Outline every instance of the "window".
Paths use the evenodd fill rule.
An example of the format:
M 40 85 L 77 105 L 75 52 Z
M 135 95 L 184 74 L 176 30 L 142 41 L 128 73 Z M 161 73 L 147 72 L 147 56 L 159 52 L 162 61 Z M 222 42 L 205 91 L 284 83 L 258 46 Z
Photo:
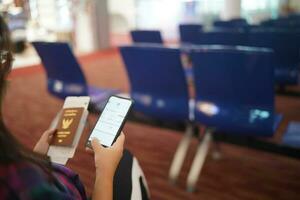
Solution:
M 242 0 L 242 6 L 241 4 L 242 10 L 242 16 L 246 18 L 249 22 L 256 23 L 257 23 L 262 20 L 268 18 L 274 18 L 278 16 L 278 12 L 280 4 L 280 1 L 278 0 Z

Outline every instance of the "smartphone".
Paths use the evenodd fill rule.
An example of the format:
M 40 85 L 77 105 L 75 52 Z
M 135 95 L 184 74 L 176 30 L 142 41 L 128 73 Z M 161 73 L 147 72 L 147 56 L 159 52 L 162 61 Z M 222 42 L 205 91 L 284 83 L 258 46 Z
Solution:
M 133 102 L 131 99 L 121 97 L 117 96 L 111 96 L 108 100 L 106 104 L 89 137 L 86 146 L 91 148 L 91 139 L 95 137 L 99 139 L 101 143 L 104 147 L 109 147 L 113 145 L 117 138 L 120 134 L 127 117 L 130 110 L 132 106 Z

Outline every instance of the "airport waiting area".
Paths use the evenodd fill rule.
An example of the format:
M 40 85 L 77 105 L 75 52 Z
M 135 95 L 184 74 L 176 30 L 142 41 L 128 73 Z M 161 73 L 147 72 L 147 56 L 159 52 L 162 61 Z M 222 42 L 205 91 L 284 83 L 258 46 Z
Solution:
M 1 104 L 0 123 L 0 199 L 31 199 L 156 200 L 207 199 L 231 200 L 235 199 L 292 200 L 300 198 L 300 2 L 296 0 L 152 0 L 87 0 L 79 1 L 57 0 L 0 0 L 0 100 Z

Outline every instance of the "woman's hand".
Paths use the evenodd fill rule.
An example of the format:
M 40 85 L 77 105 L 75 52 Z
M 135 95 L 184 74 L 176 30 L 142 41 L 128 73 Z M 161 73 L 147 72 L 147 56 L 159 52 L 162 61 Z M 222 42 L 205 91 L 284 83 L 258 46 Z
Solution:
M 96 171 L 96 175 L 101 177 L 104 178 L 104 176 L 108 178 L 113 178 L 116 169 L 123 154 L 124 145 L 125 137 L 123 131 L 112 146 L 107 148 L 103 147 L 98 139 L 94 138 L 92 140 L 91 144 L 93 149 L 95 162 Z M 92 151 L 91 149 L 87 148 L 87 151 Z
M 34 152 L 45 155 L 47 154 L 50 144 L 51 141 L 56 131 L 56 129 L 52 129 L 54 130 L 47 130 L 43 133 L 41 137 L 35 146 L 33 150 Z

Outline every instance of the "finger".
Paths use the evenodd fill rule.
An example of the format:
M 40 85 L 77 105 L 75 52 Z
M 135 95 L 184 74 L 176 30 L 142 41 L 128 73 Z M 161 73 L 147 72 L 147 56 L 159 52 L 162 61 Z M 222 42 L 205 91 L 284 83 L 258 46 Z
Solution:
M 87 148 L 86 146 L 85 151 L 91 154 L 93 154 L 94 153 L 92 149 L 88 147 Z
M 91 142 L 91 145 L 94 151 L 101 151 L 102 147 L 101 143 L 100 142 L 97 138 L 93 138 Z
M 123 132 L 121 132 L 121 133 L 114 144 L 113 145 L 114 148 L 118 148 L 123 149 L 124 144 L 125 140 L 125 136 Z
M 50 135 L 54 135 L 54 133 L 58 130 L 56 129 L 48 129 L 50 130 L 46 130 L 43 134 L 43 136 L 48 136 L 49 138 Z
M 50 143 L 52 140 L 57 131 L 56 129 L 52 129 L 54 130 L 49 130 L 46 134 L 45 132 L 45 137 L 46 137 L 48 142 Z
M 48 136 L 48 137 L 52 137 L 57 133 L 57 129 L 55 130 L 50 132 Z
M 50 135 L 48 138 L 48 140 L 47 140 L 49 144 L 52 142 L 54 135 Z

